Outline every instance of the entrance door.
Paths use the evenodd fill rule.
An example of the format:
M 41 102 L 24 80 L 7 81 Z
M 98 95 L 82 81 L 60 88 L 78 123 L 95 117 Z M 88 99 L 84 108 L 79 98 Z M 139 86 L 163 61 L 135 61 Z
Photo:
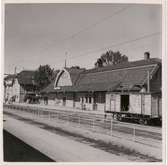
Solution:
M 66 104 L 66 97 L 63 97 L 63 106 L 67 105 Z
M 129 95 L 121 95 L 121 111 L 128 111 L 129 109 Z

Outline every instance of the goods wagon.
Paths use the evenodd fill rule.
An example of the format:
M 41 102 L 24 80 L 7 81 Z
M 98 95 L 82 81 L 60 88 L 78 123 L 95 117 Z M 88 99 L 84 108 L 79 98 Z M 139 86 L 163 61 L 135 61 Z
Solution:
M 105 112 L 107 113 L 111 113 L 114 119 L 121 121 L 125 119 L 128 119 L 137 122 L 141 124 L 145 124 L 145 125 L 153 121 L 154 122 L 156 122 L 161 123 L 162 113 L 162 102 L 161 95 L 159 94 L 127 94 L 119 95 L 121 94 L 116 94 L 114 95 L 109 95 L 110 97 L 106 103 L 106 108 Z

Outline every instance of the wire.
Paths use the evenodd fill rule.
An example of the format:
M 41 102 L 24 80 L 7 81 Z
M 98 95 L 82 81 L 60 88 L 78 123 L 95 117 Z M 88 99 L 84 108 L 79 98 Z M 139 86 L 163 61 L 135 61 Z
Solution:
M 73 34 L 69 37 L 63 40 L 63 41 L 67 40 L 71 38 L 73 38 L 80 34 L 81 33 L 82 33 L 94 27 L 94 26 L 98 26 L 97 25 L 102 23 L 108 20 L 109 19 L 110 19 L 115 16 L 118 15 L 129 8 L 130 6 L 126 7 L 125 7 L 117 11 L 112 15 L 105 17 L 103 19 L 96 22 L 88 26 Z
M 97 51 L 103 50 L 109 48 L 111 48 L 124 45 L 135 42 L 139 40 L 141 40 L 155 36 L 159 35 L 162 33 L 160 32 L 157 32 L 153 33 L 146 35 L 141 36 L 135 39 L 129 40 L 122 42 L 110 45 L 111 46 L 108 46 L 101 48 L 88 51 L 84 53 L 79 54 L 78 56 L 70 57 L 67 59 L 72 59 L 80 57 L 84 55 L 87 56 L 91 54 L 89 53 L 99 52 Z
M 127 7 L 124 7 L 117 11 L 113 14 L 109 16 L 105 17 L 102 19 L 84 28 L 83 28 L 77 32 L 75 33 L 74 33 L 68 37 L 65 38 L 59 41 L 60 42 L 64 42 L 70 39 L 73 39 L 80 34 L 84 32 L 89 30 L 90 29 L 91 29 L 96 26 L 112 18 L 117 15 L 118 15 L 123 12 L 129 8 L 131 7 L 129 6 L 125 6 Z M 52 44 L 55 44 L 53 42 L 55 41 L 53 41 Z M 44 49 L 46 50 L 49 48 Z

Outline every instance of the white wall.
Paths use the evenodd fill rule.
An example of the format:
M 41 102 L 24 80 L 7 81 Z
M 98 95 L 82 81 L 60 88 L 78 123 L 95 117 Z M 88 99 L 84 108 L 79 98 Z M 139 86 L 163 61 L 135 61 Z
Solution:
M 106 110 L 111 111 L 109 110 L 113 111 L 120 112 L 120 95 L 118 94 L 107 93 L 106 96 Z
M 150 115 L 151 115 L 151 95 L 145 95 L 144 103 L 144 107 L 145 113 L 143 114 Z
M 104 111 L 105 108 L 105 104 L 99 103 L 97 103 L 97 110 L 100 111 Z
M 106 110 L 109 111 L 110 111 L 110 102 L 111 94 L 108 94 L 107 92 L 106 97 Z
M 84 103 L 86 106 L 86 110 L 93 110 L 93 104 L 91 103 L 92 104 L 88 103 Z
M 75 107 L 81 109 L 81 102 L 75 102 Z
M 55 100 L 52 99 L 48 99 L 48 105 L 55 105 Z
M 15 82 L 13 86 L 13 95 L 16 95 L 16 102 L 19 102 L 20 100 L 20 86 L 17 79 L 15 79 Z
M 57 86 L 71 86 L 72 85 L 72 81 L 71 80 L 70 74 L 67 71 L 65 71 L 60 75 L 59 79 L 58 79 L 58 76 L 57 79 L 58 79 Z M 59 76 L 59 75 L 58 75 Z
M 141 95 L 137 94 L 130 94 L 130 99 L 129 106 L 130 104 L 129 108 L 129 112 L 134 113 L 141 114 Z
M 16 96 L 16 100 L 14 101 L 19 102 L 20 100 L 20 86 L 17 79 L 15 79 L 13 84 L 14 85 L 9 87 L 8 85 L 6 88 L 6 92 L 5 90 L 6 93 L 4 94 L 6 99 L 8 96 L 8 100 L 9 99 L 14 96 Z
M 61 99 L 55 99 L 55 105 L 59 105 L 62 106 L 63 104 L 63 100 Z
M 66 106 L 69 107 L 73 107 L 73 100 L 66 100 Z
M 120 112 L 120 95 L 118 94 L 116 94 L 115 97 L 116 102 L 115 107 L 116 112 Z

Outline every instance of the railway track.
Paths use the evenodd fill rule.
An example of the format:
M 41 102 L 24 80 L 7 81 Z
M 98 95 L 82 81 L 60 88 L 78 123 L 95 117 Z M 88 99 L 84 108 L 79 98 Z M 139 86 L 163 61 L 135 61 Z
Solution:
M 82 113 L 83 112 L 64 110 L 52 109 L 37 107 L 21 105 L 4 105 L 4 108 L 11 109 L 16 112 L 16 114 L 19 112 L 25 112 L 33 114 L 37 116 L 42 116 L 46 118 L 54 120 L 58 119 L 60 120 L 78 124 L 93 128 L 94 129 L 108 132 L 112 131 L 113 132 L 118 132 L 128 136 L 129 135 L 131 135 L 137 137 L 151 139 L 161 141 L 162 139 L 162 135 L 161 128 L 154 127 L 135 124 L 130 123 L 120 122 L 113 120 L 112 119 L 111 115 L 106 116 L 105 118 L 102 114 Z

